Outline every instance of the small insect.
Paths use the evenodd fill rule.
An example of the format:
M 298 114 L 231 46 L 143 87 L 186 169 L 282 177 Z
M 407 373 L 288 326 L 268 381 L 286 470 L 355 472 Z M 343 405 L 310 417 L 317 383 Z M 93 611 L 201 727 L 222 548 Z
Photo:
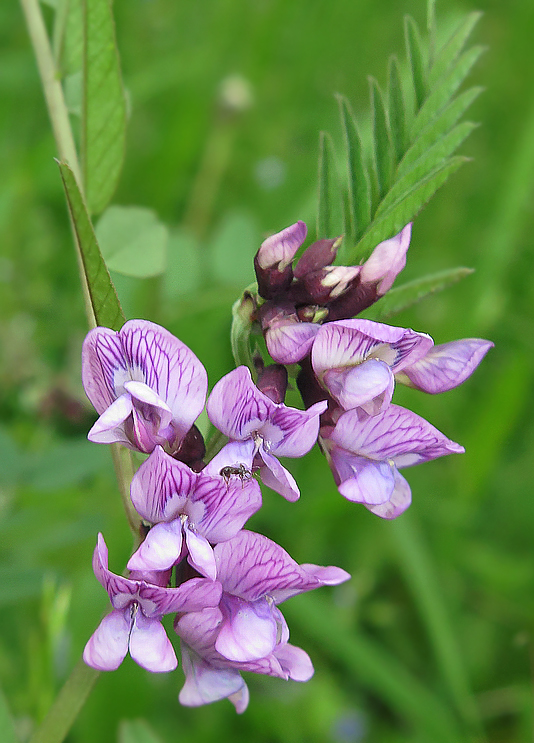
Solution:
M 247 469 L 245 465 L 242 463 L 237 466 L 225 466 L 220 470 L 219 474 L 222 476 L 228 486 L 228 484 L 232 476 L 238 476 L 242 483 L 249 480 L 254 476 L 251 470 Z

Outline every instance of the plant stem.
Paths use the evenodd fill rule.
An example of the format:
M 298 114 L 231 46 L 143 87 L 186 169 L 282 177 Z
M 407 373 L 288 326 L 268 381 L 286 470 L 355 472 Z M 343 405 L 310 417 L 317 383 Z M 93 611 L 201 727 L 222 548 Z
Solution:
M 99 675 L 99 671 L 89 667 L 80 659 L 55 700 L 44 720 L 27 743 L 62 743 L 67 735 L 78 714 L 82 708 Z

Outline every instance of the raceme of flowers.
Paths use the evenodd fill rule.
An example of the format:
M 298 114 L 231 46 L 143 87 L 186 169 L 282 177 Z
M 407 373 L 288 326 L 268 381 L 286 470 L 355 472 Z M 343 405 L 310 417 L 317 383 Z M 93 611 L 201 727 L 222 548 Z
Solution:
M 377 247 L 363 266 L 332 266 L 340 240 L 321 240 L 310 245 L 293 267 L 293 259 L 306 238 L 306 226 L 301 221 L 264 241 L 254 259 L 259 291 L 253 298 L 252 322 L 262 331 L 274 365 L 255 358 L 255 383 L 249 367 L 239 366 L 216 383 L 206 403 L 208 383 L 205 367 L 188 347 L 162 327 L 144 320 L 129 320 L 119 332 L 97 327 L 88 334 L 81 353 L 84 390 L 100 416 L 87 436 L 96 443 L 118 443 L 148 455 L 131 480 L 131 501 L 142 521 L 141 543 L 128 561 L 129 578 L 110 572 L 105 538 L 99 534 L 93 558 L 94 573 L 109 595 L 112 608 L 85 646 L 84 661 L 98 670 L 116 670 L 128 652 L 137 663 L 151 672 L 172 672 L 179 662 L 160 619 L 174 613 L 174 629 L 180 639 L 185 683 L 178 697 L 183 705 L 198 706 L 228 697 L 239 713 L 248 707 L 248 689 L 241 675 L 244 670 L 304 682 L 314 674 L 307 652 L 290 644 L 288 626 L 278 605 L 290 597 L 323 585 L 336 585 L 351 577 L 341 568 L 296 563 L 284 549 L 266 537 L 244 529 L 247 521 L 262 505 L 261 489 L 255 475 L 290 502 L 300 498 L 299 485 L 277 457 L 303 457 L 318 440 L 341 494 L 383 518 L 395 518 L 410 505 L 412 491 L 398 469 L 464 450 L 418 415 L 391 402 L 396 382 L 431 393 L 445 392 L 466 380 L 493 343 L 470 338 L 436 346 L 426 334 L 353 317 L 388 292 L 405 263 L 412 225 Z M 210 461 L 206 461 L 204 440 L 195 422 L 205 406 L 211 422 L 228 441 Z M 288 379 L 287 365 L 299 363 L 297 382 L 305 407 L 304 411 L 284 405 Z

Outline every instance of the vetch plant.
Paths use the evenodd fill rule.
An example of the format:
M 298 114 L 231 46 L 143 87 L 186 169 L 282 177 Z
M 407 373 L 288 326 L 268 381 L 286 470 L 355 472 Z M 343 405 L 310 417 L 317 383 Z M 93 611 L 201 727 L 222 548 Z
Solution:
M 290 632 L 279 605 L 295 595 L 350 580 L 343 567 L 300 564 L 269 537 L 244 528 L 263 503 L 260 482 L 292 502 L 307 496 L 279 457 L 302 458 L 318 443 L 340 495 L 384 519 L 396 519 L 411 505 L 411 487 L 398 470 L 464 450 L 425 419 L 393 402 L 397 383 L 431 394 L 443 393 L 467 381 L 493 343 L 473 337 L 436 345 L 426 332 L 384 323 L 392 313 L 460 279 L 469 271 L 461 268 L 394 288 L 406 262 L 415 216 L 435 192 L 465 159 L 452 154 L 475 125 L 459 120 L 479 89 L 456 93 L 481 50 L 462 51 L 475 19 L 472 15 L 436 53 L 433 1 L 428 3 L 430 38 L 427 51 L 411 18 L 406 21 L 408 79 L 402 83 L 397 61 L 391 59 L 387 94 L 371 83 L 371 141 L 363 144 L 358 123 L 346 98 L 339 97 L 345 166 L 343 179 L 337 174 L 337 157 L 329 135 L 320 135 L 317 237 L 305 247 L 309 231 L 302 219 L 265 238 L 252 258 L 257 281 L 234 303 L 231 342 L 236 368 L 218 380 L 209 379 L 200 358 L 164 327 L 145 319 L 125 319 L 90 220 L 108 205 L 121 166 L 125 107 L 109 5 L 87 0 L 76 23 L 85 42 L 82 58 L 84 136 L 80 168 L 58 71 L 36 0 L 22 0 L 40 67 L 60 157 L 59 167 L 75 236 L 89 325 L 82 352 L 82 378 L 85 391 L 99 417 L 87 434 L 91 443 L 111 445 L 120 489 L 135 542 L 124 576 L 109 571 L 107 546 L 99 533 L 93 559 L 94 575 L 108 593 L 112 607 L 85 646 L 83 658 L 88 668 L 114 671 L 128 654 L 150 673 L 173 672 L 179 661 L 161 620 L 170 614 L 180 645 L 185 682 L 178 696 L 182 705 L 197 706 L 228 698 L 240 714 L 248 707 L 249 695 L 243 671 L 305 682 L 315 671 L 306 651 L 289 643 Z M 49 743 L 62 741 L 96 676 L 79 669 L 61 693 L 74 700 L 67 711 L 62 697 L 52 708 L 34 740 Z M 302 408 L 285 405 L 289 386 L 301 392 Z M 205 411 L 213 429 L 206 439 L 198 417 Z M 136 470 L 131 451 L 145 457 Z M 107 103 L 115 113 L 113 130 Z

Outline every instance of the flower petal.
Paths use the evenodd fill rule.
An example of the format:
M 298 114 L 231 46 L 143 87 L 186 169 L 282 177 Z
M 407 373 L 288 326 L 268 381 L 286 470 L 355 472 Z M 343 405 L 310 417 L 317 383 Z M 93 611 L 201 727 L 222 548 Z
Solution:
M 261 468 L 261 476 L 263 483 L 281 495 L 289 501 L 294 502 L 300 498 L 300 492 L 297 483 L 289 471 L 281 465 L 277 458 L 261 449 L 260 453 L 265 466 Z
M 277 265 L 279 270 L 283 270 L 286 266 L 290 264 L 299 248 L 305 240 L 307 232 L 306 223 L 299 221 L 294 224 L 275 234 L 267 238 L 261 245 L 257 255 L 257 261 L 261 269 L 265 269 Z
M 165 614 L 177 612 L 198 612 L 207 607 L 216 607 L 220 600 L 222 589 L 221 585 L 218 581 L 214 581 L 204 578 L 193 578 L 183 583 L 178 588 L 161 588 L 157 586 L 141 583 L 139 603 L 142 607 L 144 615 L 150 618 L 161 616 Z
M 296 363 L 301 360 L 309 353 L 320 326 L 314 323 L 291 321 L 272 322 L 265 332 L 265 340 L 269 354 L 277 363 L 286 364 Z
M 124 422 L 132 412 L 133 406 L 130 394 L 126 393 L 116 399 L 100 416 L 88 433 L 88 439 L 93 442 L 98 443 L 123 443 L 131 448 L 131 445 L 124 431 Z
M 231 439 L 242 440 L 249 438 L 254 431 L 260 429 L 264 422 L 268 420 L 276 406 L 271 400 L 257 389 L 253 382 L 249 369 L 245 366 L 241 366 L 226 375 L 215 385 L 207 403 L 207 412 L 212 423 L 223 433 Z
M 141 465 L 132 480 L 130 492 L 133 505 L 139 514 L 151 523 L 171 520 L 181 513 L 187 499 L 194 491 L 199 477 L 188 466 L 166 454 L 160 446 L 156 446 L 149 458 Z
M 179 700 L 182 705 L 193 707 L 211 703 L 235 695 L 239 695 L 246 686 L 238 670 L 231 668 L 218 668 L 213 666 L 192 650 L 186 643 L 182 641 L 182 664 L 185 675 L 185 683 L 179 694 Z M 243 712 L 246 706 L 245 698 L 240 697 L 235 703 L 237 712 Z
M 107 671 L 116 670 L 122 662 L 128 650 L 128 643 L 130 628 L 130 623 L 125 617 L 123 612 L 114 610 L 104 618 L 87 643 L 83 653 L 84 663 L 98 670 Z
M 270 426 L 279 430 L 282 436 L 271 436 L 267 434 L 265 438 L 271 442 L 270 450 L 278 456 L 300 457 L 307 453 L 312 448 L 316 441 L 319 427 L 319 417 L 327 408 L 328 404 L 326 400 L 315 403 L 305 411 L 283 405 L 277 405 L 275 410 L 271 417 Z M 261 431 L 262 435 L 266 428 Z
M 117 333 L 109 328 L 97 327 L 89 332 L 84 341 L 82 351 L 82 381 L 87 396 L 99 414 L 103 413 L 121 393 L 117 394 L 114 383 L 115 375 L 119 372 L 126 375 L 127 363 L 124 357 L 121 341 Z
M 216 580 L 217 574 L 215 560 L 213 553 L 213 549 L 210 545 L 207 539 L 199 534 L 195 534 L 191 529 L 187 528 L 185 534 L 189 555 L 188 560 L 191 565 L 201 574 L 212 580 Z
M 181 554 L 182 546 L 182 525 L 180 519 L 167 523 L 160 523 L 152 527 L 138 549 L 129 560 L 127 566 L 128 570 L 161 571 L 171 568 L 178 560 Z
M 391 460 L 399 467 L 409 466 L 452 453 L 462 453 L 464 448 L 450 440 L 424 419 L 407 409 L 391 404 L 382 413 L 362 420 L 357 409 L 348 411 L 341 415 L 331 435 L 331 440 L 339 446 L 350 452 L 376 461 Z
M 373 461 L 364 457 L 355 455 L 338 447 L 334 447 L 330 452 L 330 458 L 339 492 L 350 501 L 372 505 L 382 504 L 388 502 L 394 490 L 394 476 L 391 464 L 386 461 Z
M 408 223 L 402 231 L 392 238 L 384 241 L 377 245 L 368 259 L 362 266 L 361 277 L 361 282 L 378 282 L 378 293 L 380 297 L 390 289 L 396 277 L 406 265 L 406 253 L 410 245 L 412 223 Z
M 387 519 L 394 519 L 405 511 L 411 503 L 411 490 L 409 485 L 405 478 L 395 469 L 394 473 L 395 477 L 395 485 L 394 490 L 389 501 L 383 504 L 372 506 L 366 505 L 369 511 L 382 518 Z
M 172 419 L 172 412 L 168 405 L 149 387 L 145 383 L 137 381 L 125 381 L 124 387 L 134 400 L 142 404 L 156 408 L 158 412 L 160 420 L 160 428 L 164 428 L 168 426 Z
M 402 369 L 398 377 L 398 381 L 425 392 L 435 394 L 447 391 L 463 383 L 475 370 L 489 349 L 494 346 L 492 342 L 480 339 L 463 339 L 435 346 L 424 357 L 415 363 Z
M 272 611 L 272 607 L 265 598 L 252 602 L 233 596 L 225 596 L 222 603 L 224 620 L 215 643 L 215 650 L 231 661 L 242 662 L 260 659 L 270 654 L 276 646 L 278 626 Z
M 324 373 L 323 382 L 332 396 L 337 400 L 344 410 L 349 410 L 361 406 L 370 415 L 375 415 L 388 406 L 392 398 L 394 387 L 394 378 L 390 367 L 382 361 L 371 358 L 356 366 L 349 367 L 341 371 L 334 369 L 328 370 Z
M 172 645 L 159 619 L 154 618 L 148 619 L 138 610 L 134 619 L 129 642 L 130 655 L 140 666 L 151 672 L 168 672 L 174 670 L 177 666 L 177 659 Z
M 299 647 L 288 644 L 278 646 L 274 651 L 274 654 L 289 677 L 293 680 L 301 682 L 306 682 L 314 675 L 314 669 L 311 660 L 306 652 Z

